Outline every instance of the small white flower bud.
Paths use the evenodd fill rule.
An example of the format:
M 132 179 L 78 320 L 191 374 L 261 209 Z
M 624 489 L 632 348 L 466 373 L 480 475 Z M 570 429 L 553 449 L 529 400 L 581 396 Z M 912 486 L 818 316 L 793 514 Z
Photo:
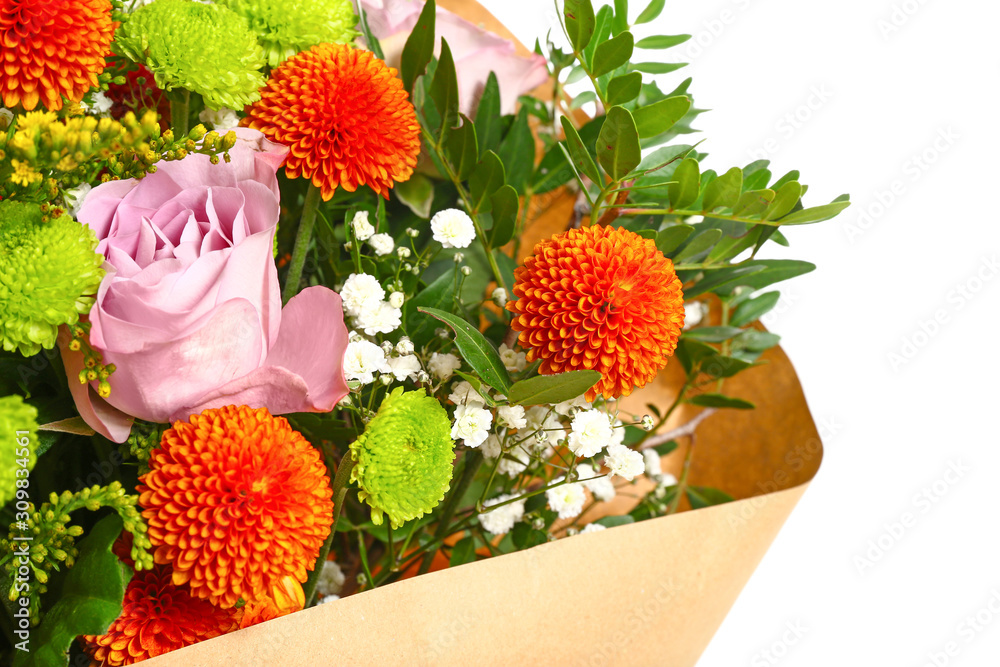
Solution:
M 502 287 L 498 287 L 493 290 L 491 297 L 496 305 L 502 308 L 504 307 L 508 299 L 506 290 Z
M 389 299 L 389 304 L 394 308 L 401 308 L 403 304 L 405 299 L 405 295 L 401 292 L 391 292 Z
M 461 273 L 465 276 L 470 276 L 472 272 L 471 268 L 467 266 L 463 266 L 462 268 L 461 266 Z
M 403 355 L 412 354 L 415 348 L 411 340 L 407 337 L 403 336 L 397 344 L 395 349 L 398 354 Z
M 652 430 L 654 424 L 652 417 L 648 415 L 643 415 L 641 422 L 642 428 L 647 431 Z
M 453 254 L 453 261 L 456 263 L 461 263 L 464 259 L 464 254 L 460 252 Z
M 411 252 L 409 248 L 401 246 L 397 248 L 397 254 L 399 258 L 404 259 L 411 257 Z

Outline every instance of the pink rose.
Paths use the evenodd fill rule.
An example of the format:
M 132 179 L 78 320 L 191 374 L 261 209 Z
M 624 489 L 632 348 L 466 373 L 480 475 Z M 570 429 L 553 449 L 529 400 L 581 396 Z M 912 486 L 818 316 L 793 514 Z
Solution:
M 501 113 L 508 114 L 515 113 L 517 98 L 549 80 L 545 60 L 535 53 L 529 58 L 516 55 L 514 43 L 485 30 L 438 6 L 436 13 L 435 55 L 439 54 L 441 36 L 447 41 L 454 57 L 458 78 L 460 109 L 467 115 L 473 115 L 490 72 L 496 73 L 501 95 Z M 388 64 L 398 68 L 403 45 L 416 23 L 424 3 L 418 0 L 359 0 L 365 11 L 368 23 L 374 37 L 379 40 Z
M 274 414 L 308 411 L 329 411 L 348 392 L 341 365 L 348 339 L 339 296 L 325 287 L 306 288 L 282 309 L 272 251 L 279 210 L 279 190 L 275 174 L 287 151 L 253 130 L 238 129 L 239 142 L 231 151 L 231 162 L 212 165 L 207 156 L 193 154 L 179 161 L 159 163 L 157 171 L 144 179 L 110 182 L 92 189 L 77 217 L 96 232 L 107 272 L 90 313 L 90 344 L 118 369 L 110 376 L 111 396 L 101 399 L 94 384 L 82 385 L 76 380 L 83 363 L 82 353 L 61 349 L 77 408 L 89 426 L 118 443 L 127 439 L 133 417 L 160 423 L 182 419 L 206 409 L 233 404 L 267 408 Z

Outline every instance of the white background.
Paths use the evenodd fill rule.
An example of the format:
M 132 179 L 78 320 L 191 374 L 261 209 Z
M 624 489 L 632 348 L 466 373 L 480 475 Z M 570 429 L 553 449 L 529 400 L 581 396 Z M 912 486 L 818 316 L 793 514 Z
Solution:
M 1000 53 L 997 36 L 1000 2 L 965 0 L 812 0 L 671 0 L 656 23 L 634 28 L 635 35 L 690 33 L 694 39 L 667 52 L 645 52 L 641 59 L 687 60 L 690 66 L 660 78 L 665 91 L 692 75 L 695 106 L 713 110 L 698 118 L 709 166 L 719 173 L 767 153 L 776 176 L 797 168 L 810 188 L 806 205 L 820 205 L 847 191 L 855 203 L 836 220 L 786 231 L 791 248 L 769 247 L 769 256 L 803 259 L 818 264 L 818 271 L 781 286 L 785 297 L 768 323 L 794 361 L 827 449 L 823 467 L 700 661 L 699 666 L 994 665 L 1000 661 L 1000 520 L 995 513 L 1000 459 L 997 334 L 1000 323 L 1000 189 L 997 185 Z M 532 0 L 481 0 L 528 45 L 549 30 L 560 32 L 551 3 Z M 633 21 L 646 2 L 632 0 Z

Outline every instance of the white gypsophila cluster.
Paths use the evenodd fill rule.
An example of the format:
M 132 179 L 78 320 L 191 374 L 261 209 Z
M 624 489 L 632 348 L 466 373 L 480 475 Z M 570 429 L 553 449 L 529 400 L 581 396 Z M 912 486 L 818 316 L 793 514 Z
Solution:
M 454 385 L 451 392 L 448 397 L 450 401 L 457 405 L 463 405 L 473 403 L 478 403 L 481 407 L 484 402 L 483 398 L 469 382 L 463 380 Z
M 503 426 L 514 429 L 519 429 L 525 427 L 527 423 L 525 417 L 525 409 L 521 406 L 500 406 L 497 411 L 498 422 Z
M 643 450 L 642 454 L 644 462 L 644 471 L 647 477 L 654 479 L 659 479 L 662 475 L 661 457 L 653 448 Z
M 223 107 L 217 110 L 205 109 L 199 113 L 199 120 L 203 123 L 210 126 L 212 129 L 220 134 L 225 134 L 231 130 L 235 130 L 239 125 L 240 120 L 236 112 L 232 109 Z
M 607 502 L 613 499 L 616 494 L 615 486 L 608 475 L 597 477 L 597 473 L 593 467 L 587 463 L 579 463 L 576 468 L 579 480 L 586 480 L 581 482 L 593 495 L 599 501 Z
M 81 184 L 69 190 L 65 194 L 66 203 L 69 205 L 68 214 L 75 219 L 82 206 L 86 197 L 92 189 L 91 185 L 87 183 L 81 183 Z
M 385 299 L 385 293 L 377 278 L 368 274 L 357 274 L 351 273 L 341 289 L 340 294 L 345 312 L 352 317 L 358 317 L 363 311 L 373 309 Z
M 495 434 L 491 433 L 481 445 L 481 451 L 485 459 L 493 461 L 502 454 L 502 444 L 500 438 Z
M 377 256 L 383 256 L 391 253 L 395 246 L 392 237 L 386 233 L 373 234 L 368 240 L 368 243 Z
M 364 330 L 366 335 L 373 336 L 378 333 L 387 334 L 392 332 L 401 326 L 401 309 L 394 307 L 389 303 L 383 301 L 373 306 L 363 309 L 356 318 L 357 325 Z
M 508 298 L 507 291 L 502 287 L 498 287 L 493 290 L 491 295 L 491 299 L 498 307 L 502 308 L 506 305 Z
M 526 433 L 541 433 L 543 440 L 541 441 L 551 446 L 557 445 L 560 439 L 565 435 L 562 425 L 557 416 L 550 411 L 549 408 L 542 406 L 535 406 L 530 408 L 525 412 L 526 426 Z
M 625 434 L 625 429 L 621 422 L 616 419 L 612 425 L 612 434 L 608 446 L 615 445 L 620 445 L 624 444 Z
M 524 499 L 516 502 L 511 502 L 489 511 L 478 514 L 477 518 L 484 529 L 494 535 L 501 535 L 510 531 L 519 520 L 523 517 L 525 504 Z M 492 507 L 510 500 L 516 496 L 504 494 L 483 502 L 484 508 Z
M 620 476 L 629 482 L 644 472 L 645 466 L 642 454 L 622 445 L 614 444 L 607 447 L 607 455 L 604 460 L 604 465 L 610 469 L 612 475 Z
M 561 476 L 553 480 L 551 484 L 559 484 L 546 490 L 546 497 L 550 508 L 555 511 L 560 519 L 567 519 L 577 517 L 582 511 L 586 496 L 583 484 L 578 482 L 561 484 L 566 478 Z
M 613 432 L 607 416 L 604 412 L 596 409 L 579 411 L 572 419 L 568 445 L 571 452 L 580 457 L 587 458 L 594 456 L 610 443 Z
M 553 405 L 553 409 L 560 415 L 569 417 L 579 410 L 582 409 L 589 409 L 593 406 L 588 402 L 587 402 L 584 395 L 581 395 L 575 398 Z
M 389 372 L 389 368 L 383 350 L 377 345 L 366 340 L 358 340 L 348 343 L 344 356 L 344 376 L 347 381 L 355 380 L 363 384 L 369 384 L 374 381 L 374 374 Z
M 507 476 L 512 479 L 526 470 L 530 462 L 531 454 L 529 449 L 524 443 L 513 446 L 502 458 L 497 465 L 498 474 L 502 474 Z
M 456 209 L 446 209 L 435 214 L 432 218 L 430 223 L 434 241 L 440 242 L 444 248 L 467 248 L 475 238 L 475 229 L 472 219 L 463 211 Z
M 459 357 L 450 353 L 440 353 L 434 352 L 428 362 L 428 369 L 432 376 L 441 381 L 447 380 L 455 371 L 461 367 L 461 361 Z
M 481 403 L 472 402 L 464 405 L 459 405 L 456 409 L 454 417 L 454 423 L 451 433 L 452 439 L 462 439 L 465 445 L 473 448 L 478 447 L 487 439 L 492 423 L 492 413 L 482 407 Z
M 375 229 L 370 223 L 368 211 L 358 211 L 353 217 L 351 221 L 351 225 L 354 235 L 357 240 L 362 242 L 367 240 L 375 234 Z
M 709 307 L 704 303 L 697 300 L 692 302 L 687 302 L 683 304 L 685 316 L 683 329 L 687 330 L 698 325 L 707 313 Z
M 672 474 L 668 472 L 664 472 L 658 477 L 657 482 L 659 488 L 665 488 L 670 486 L 674 486 L 678 484 L 677 478 Z
M 396 380 L 401 382 L 407 379 L 415 379 L 422 369 L 418 358 L 412 354 L 408 354 L 389 358 L 387 363 L 392 373 Z
M 601 524 L 595 523 L 590 523 L 581 530 L 579 534 L 586 534 L 590 533 L 599 532 L 607 529 L 607 527 Z
M 320 595 L 325 596 L 339 595 L 345 582 L 346 578 L 339 565 L 335 561 L 329 560 L 325 560 L 317 580 L 316 589 Z
M 336 594 L 325 596 L 316 603 L 317 605 L 326 604 L 339 600 L 340 596 Z
M 522 351 L 518 351 L 504 344 L 499 345 L 499 356 L 506 369 L 510 372 L 519 372 L 524 370 L 527 366 L 526 353 Z
M 91 94 L 91 103 L 86 103 L 82 101 L 79 104 L 84 113 L 89 112 L 95 115 L 106 116 L 113 106 L 113 102 L 103 92 L 99 91 Z

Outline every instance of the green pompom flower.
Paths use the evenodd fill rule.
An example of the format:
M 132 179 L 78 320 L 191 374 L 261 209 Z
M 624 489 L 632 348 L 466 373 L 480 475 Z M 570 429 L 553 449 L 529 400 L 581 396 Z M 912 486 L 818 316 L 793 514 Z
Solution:
M 17 479 L 27 479 L 27 472 L 19 474 L 18 471 L 25 470 L 30 471 L 34 466 L 36 460 L 35 449 L 36 443 L 37 411 L 33 406 L 24 403 L 20 396 L 13 395 L 0 398 L 0 441 L 5 450 L 4 455 L 4 465 L 0 467 L 0 508 L 15 497 Z M 23 456 L 24 449 L 28 449 L 27 456 Z
M 194 0 L 158 0 L 135 11 L 116 33 L 116 42 L 126 56 L 150 69 L 157 85 L 162 89 L 184 88 L 202 95 L 207 106 L 217 109 L 223 107 L 238 109 L 259 99 L 258 89 L 266 83 L 260 70 L 264 63 L 263 52 L 246 20 L 226 7 L 215 4 L 203 4 Z
M 351 474 L 351 481 L 360 484 L 359 498 L 370 505 L 373 523 L 380 526 L 386 513 L 394 529 L 432 510 L 443 498 L 449 486 L 453 471 L 454 443 L 450 436 L 450 422 L 444 407 L 422 390 L 406 392 L 400 387 L 387 396 L 364 432 L 349 448 L 355 465 Z
M 355 28 L 357 20 L 351 0 L 221 0 L 220 4 L 225 5 L 249 21 L 250 28 L 256 35 L 264 49 L 268 64 L 274 68 L 287 58 L 320 43 L 346 43 L 352 41 L 358 34 Z
M 55 345 L 59 325 L 76 323 L 81 315 L 89 312 L 104 272 L 101 268 L 103 257 L 95 252 L 98 242 L 92 230 L 65 215 L 46 222 L 38 205 L 7 200 L 0 203 L 0 340 L 5 351 L 17 350 L 23 355 L 28 356 Z

